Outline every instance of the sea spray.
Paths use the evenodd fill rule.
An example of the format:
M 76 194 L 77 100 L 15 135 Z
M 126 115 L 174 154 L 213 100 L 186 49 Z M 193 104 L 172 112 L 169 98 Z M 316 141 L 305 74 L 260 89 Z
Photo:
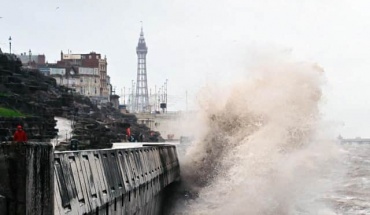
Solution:
M 71 139 L 72 133 L 72 121 L 68 119 L 61 117 L 55 117 L 55 119 L 57 122 L 56 129 L 58 129 L 58 136 L 53 139 L 50 141 L 53 145 L 54 147 L 60 143 L 61 142 L 67 142 L 70 137 Z
M 201 92 L 199 99 L 201 103 L 201 116 L 199 121 L 193 123 L 195 127 L 203 131 L 196 142 L 188 150 L 182 164 L 182 171 L 183 189 L 187 190 L 194 198 L 179 204 L 171 214 L 316 214 L 328 209 L 323 203 L 314 201 L 318 194 L 325 191 L 325 187 L 320 182 L 323 173 L 328 172 L 337 158 L 337 150 L 333 143 L 317 133 L 320 123 L 320 117 L 319 106 L 322 93 L 321 89 L 324 76 L 323 70 L 315 64 L 280 60 L 265 62 L 250 70 L 245 80 L 240 80 L 227 90 L 216 86 L 212 88 L 208 87 Z

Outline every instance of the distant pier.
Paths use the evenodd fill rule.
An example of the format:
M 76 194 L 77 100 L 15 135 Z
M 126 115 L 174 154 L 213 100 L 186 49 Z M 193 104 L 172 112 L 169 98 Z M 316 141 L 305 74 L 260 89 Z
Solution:
M 346 138 L 348 139 L 343 138 L 339 138 L 340 142 L 343 143 L 357 143 L 366 144 L 370 144 L 370 138 L 361 138 L 357 137 L 359 138 Z

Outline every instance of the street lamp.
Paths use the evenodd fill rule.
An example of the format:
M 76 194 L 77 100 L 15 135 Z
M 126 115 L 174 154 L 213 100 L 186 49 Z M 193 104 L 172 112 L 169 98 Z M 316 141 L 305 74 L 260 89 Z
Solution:
M 165 102 L 168 107 L 168 100 L 167 102 L 168 94 L 168 79 L 166 79 L 165 86 Z M 167 112 L 167 107 L 166 110 Z
M 32 53 L 30 49 L 29 50 L 29 59 L 28 63 L 31 68 L 31 65 Z
M 9 38 L 9 52 L 11 55 L 11 42 L 12 38 L 10 36 Z

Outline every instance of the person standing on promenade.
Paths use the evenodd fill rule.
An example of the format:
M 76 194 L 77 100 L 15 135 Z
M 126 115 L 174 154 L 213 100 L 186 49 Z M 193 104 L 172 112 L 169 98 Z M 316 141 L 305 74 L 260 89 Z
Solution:
M 131 129 L 129 124 L 126 129 L 126 138 L 128 142 L 131 142 Z
M 17 143 L 25 142 L 29 141 L 28 140 L 26 133 L 23 129 L 21 125 L 18 125 L 13 137 L 13 141 Z

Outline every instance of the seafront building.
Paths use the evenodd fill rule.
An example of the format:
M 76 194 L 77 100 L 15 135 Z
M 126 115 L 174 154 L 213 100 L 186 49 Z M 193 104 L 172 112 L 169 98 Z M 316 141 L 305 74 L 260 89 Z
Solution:
M 67 54 L 62 51 L 60 55 L 60 60 L 55 63 L 50 64 L 45 61 L 45 55 L 32 55 L 31 51 L 28 53 L 23 53 L 17 56 L 21 61 L 24 67 L 34 69 L 39 69 L 44 74 L 55 78 L 58 85 L 65 86 L 72 89 L 77 93 L 87 96 L 93 101 L 98 104 L 110 102 L 112 91 L 112 87 L 110 83 L 110 79 L 107 73 L 107 57 L 102 58 L 101 54 L 95 52 L 91 52 L 86 54 L 73 54 L 69 52 Z
M 99 103 L 104 103 L 109 102 L 110 99 L 111 87 L 107 73 L 107 57 L 102 58 L 100 54 L 95 52 L 91 52 L 87 54 L 74 54 L 70 53 L 66 54 L 61 51 L 61 59 L 56 64 L 57 67 L 62 68 L 66 68 L 66 74 L 60 77 L 68 80 L 61 84 L 66 85 L 72 88 L 77 92 L 81 94 L 89 97 L 93 100 Z M 69 79 L 72 81 L 70 85 Z M 49 75 L 55 75 L 54 73 Z

